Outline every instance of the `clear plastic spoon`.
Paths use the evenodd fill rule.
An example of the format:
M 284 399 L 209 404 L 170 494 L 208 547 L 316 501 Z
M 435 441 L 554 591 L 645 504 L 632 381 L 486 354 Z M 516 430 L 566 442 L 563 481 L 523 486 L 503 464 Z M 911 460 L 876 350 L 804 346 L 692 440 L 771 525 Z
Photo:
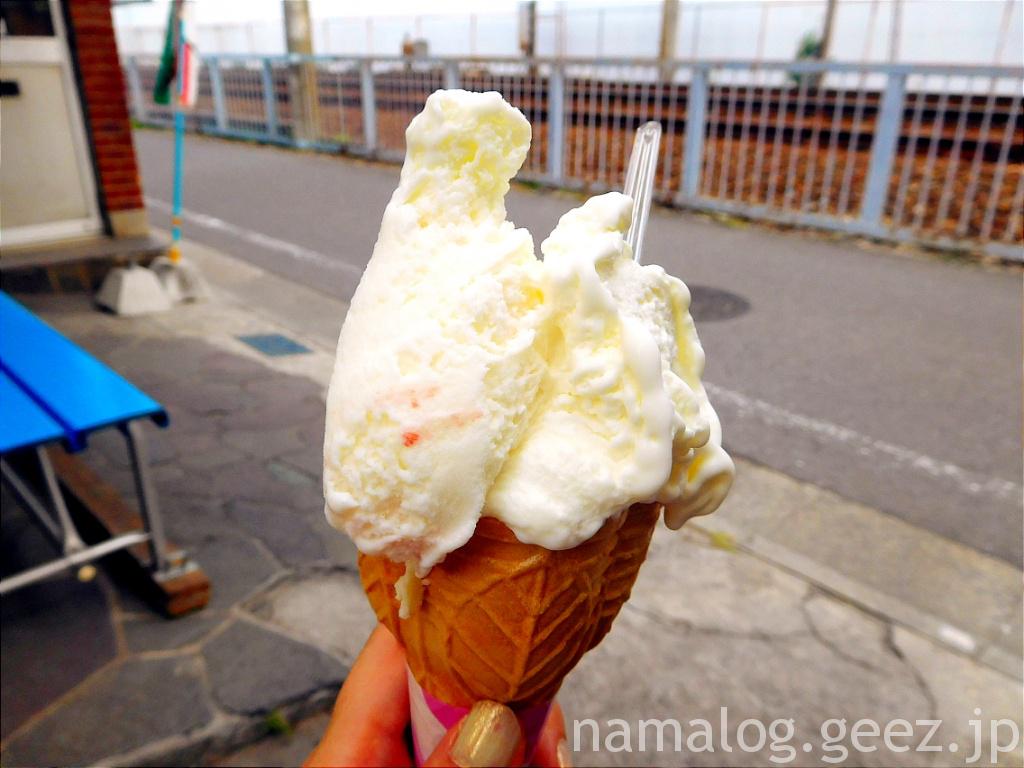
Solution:
M 650 213 L 661 135 L 661 124 L 652 120 L 640 126 L 636 132 L 625 180 L 624 193 L 633 198 L 633 208 L 631 222 L 626 238 L 631 248 L 634 260 L 640 262 L 645 231 Z

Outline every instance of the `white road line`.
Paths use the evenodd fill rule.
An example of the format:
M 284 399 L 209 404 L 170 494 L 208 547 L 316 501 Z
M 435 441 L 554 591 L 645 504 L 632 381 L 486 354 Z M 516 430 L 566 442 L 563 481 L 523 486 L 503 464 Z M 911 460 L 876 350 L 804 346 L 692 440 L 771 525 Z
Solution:
M 812 433 L 853 449 L 862 456 L 879 456 L 906 468 L 951 482 L 966 494 L 999 498 L 1019 498 L 1024 491 L 1020 485 L 999 478 L 987 477 L 958 466 L 885 441 L 875 439 L 840 425 L 791 412 L 762 400 L 706 382 L 705 386 L 714 401 L 732 405 L 742 414 L 754 415 L 767 424 Z M 298 260 L 336 271 L 347 272 L 358 278 L 362 273 L 361 268 L 307 248 L 238 226 L 205 214 L 183 209 L 183 219 L 203 227 L 225 233 L 266 249 L 279 251 Z M 156 209 L 169 214 L 172 206 L 161 200 L 146 196 L 146 203 Z
M 362 269 L 337 258 L 330 257 L 322 253 L 245 228 L 230 223 L 218 218 L 182 208 L 182 219 L 205 228 L 225 233 L 257 246 L 286 254 L 298 260 L 334 271 L 347 272 L 358 279 L 362 274 Z M 172 206 L 167 202 L 147 196 L 145 200 L 146 204 L 169 215 L 172 211 Z
M 727 404 L 736 408 L 740 413 L 754 415 L 766 424 L 809 432 L 846 446 L 867 457 L 880 457 L 903 467 L 951 482 L 966 494 L 1004 499 L 1019 499 L 1024 490 L 1020 485 L 1000 478 L 988 477 L 964 468 L 888 442 L 875 439 L 851 429 L 822 420 L 794 413 L 764 401 L 706 382 L 705 386 L 714 404 Z

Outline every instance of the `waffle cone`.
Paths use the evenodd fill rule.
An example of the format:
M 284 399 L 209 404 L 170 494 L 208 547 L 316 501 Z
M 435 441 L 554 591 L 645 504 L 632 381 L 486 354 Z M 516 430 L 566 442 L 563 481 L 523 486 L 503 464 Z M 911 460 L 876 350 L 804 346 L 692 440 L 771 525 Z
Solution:
M 591 539 L 572 549 L 556 551 L 520 542 L 501 521 L 482 517 L 471 540 L 433 567 L 423 585 L 422 601 L 407 619 L 399 619 L 395 583 L 405 572 L 405 567 L 380 556 L 360 555 L 359 564 L 363 587 L 377 616 L 405 646 L 409 668 L 421 688 L 450 705 L 466 707 L 485 699 L 513 705 L 533 705 L 552 700 L 567 673 L 604 637 L 629 594 L 647 550 L 661 507 L 656 504 L 638 504 L 608 521 Z

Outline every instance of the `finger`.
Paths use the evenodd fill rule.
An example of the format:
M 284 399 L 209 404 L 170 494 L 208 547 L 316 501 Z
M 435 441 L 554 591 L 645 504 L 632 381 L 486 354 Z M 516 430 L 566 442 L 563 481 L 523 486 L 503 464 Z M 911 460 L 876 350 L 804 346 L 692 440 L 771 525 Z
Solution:
M 409 721 L 409 706 L 405 651 L 385 626 L 378 625 L 352 668 L 340 693 L 336 707 L 359 718 L 364 729 L 380 737 L 401 737 Z M 350 732 L 354 723 L 346 723 L 346 729 Z
M 525 741 L 516 715 L 506 706 L 490 701 L 477 702 L 459 723 L 447 732 L 423 766 L 437 768 L 441 766 L 459 766 L 463 768 L 472 768 L 476 766 L 518 766 L 523 763 L 525 755 Z
M 379 624 L 371 635 L 352 668 L 339 694 L 329 723 L 321 742 L 307 760 L 309 766 L 334 765 L 383 765 L 408 764 L 409 758 L 403 739 L 405 729 L 409 721 L 409 705 L 404 651 L 387 629 Z
M 452 747 L 457 739 L 466 718 L 465 717 L 450 729 L 449 729 L 431 754 L 423 764 L 423 768 L 450 768 L 457 765 L 451 758 L 450 753 Z
M 539 768 L 564 768 L 571 765 L 571 752 L 567 743 L 564 716 L 559 704 L 556 700 L 552 705 L 541 731 L 531 763 Z

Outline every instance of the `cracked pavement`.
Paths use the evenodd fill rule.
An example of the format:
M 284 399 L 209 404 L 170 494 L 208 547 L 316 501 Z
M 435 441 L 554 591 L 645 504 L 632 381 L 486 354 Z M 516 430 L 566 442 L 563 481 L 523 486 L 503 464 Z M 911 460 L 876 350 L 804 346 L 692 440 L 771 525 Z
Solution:
M 767 725 L 777 719 L 793 719 L 795 732 L 791 741 L 806 751 L 787 765 L 818 765 L 825 754 L 821 725 L 831 718 L 843 718 L 850 727 L 864 717 L 884 725 L 900 717 L 909 721 L 943 719 L 932 741 L 945 747 L 956 741 L 962 750 L 971 742 L 970 721 L 974 707 L 982 707 L 986 718 L 1021 718 L 1020 683 L 965 659 L 885 619 L 870 614 L 817 587 L 742 552 L 719 548 L 698 531 L 675 533 L 659 527 L 633 593 L 608 638 L 572 672 L 560 697 L 569 717 L 589 717 L 603 724 L 620 717 L 633 725 L 633 751 L 593 751 L 586 730 L 576 762 L 587 765 L 773 765 L 780 754 L 767 747 L 752 754 L 716 752 L 685 753 L 637 751 L 637 720 L 650 718 L 678 720 L 686 734 L 689 721 L 704 717 L 719 727 L 721 707 L 728 708 L 729 733 L 736 751 L 735 729 L 748 717 Z M 873 753 L 853 754 L 846 764 L 887 766 L 956 765 L 963 761 L 944 753 L 892 752 L 882 748 Z M 1020 753 L 1002 757 L 1006 764 L 1020 764 Z M 917 743 L 905 738 L 896 745 Z

